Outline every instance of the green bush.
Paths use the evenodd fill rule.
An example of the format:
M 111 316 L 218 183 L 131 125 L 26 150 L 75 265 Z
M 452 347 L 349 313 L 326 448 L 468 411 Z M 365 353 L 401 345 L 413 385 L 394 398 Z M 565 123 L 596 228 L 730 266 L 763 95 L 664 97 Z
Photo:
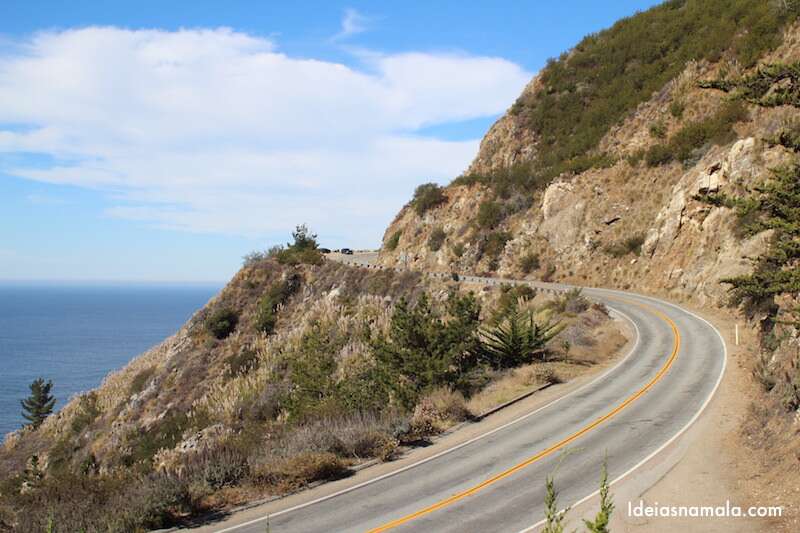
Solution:
M 650 135 L 655 138 L 662 139 L 666 137 L 666 126 L 662 121 L 658 121 L 650 125 L 649 129 Z
M 650 167 L 659 166 L 671 162 L 674 157 L 671 147 L 665 144 L 658 144 L 650 147 L 645 154 L 645 162 Z
M 500 204 L 492 200 L 485 200 L 480 204 L 476 220 L 479 227 L 485 229 L 491 229 L 498 225 L 502 220 L 502 210 Z
M 162 449 L 172 449 L 180 442 L 184 433 L 191 425 L 187 414 L 183 412 L 171 412 L 155 424 L 146 429 L 142 428 L 128 435 L 129 452 L 123 458 L 123 462 L 128 466 L 139 464 L 149 465 L 157 452 Z
M 642 246 L 644 242 L 645 238 L 643 234 L 636 234 L 621 240 L 613 242 L 604 247 L 604 251 L 609 255 L 616 258 L 619 258 L 629 254 L 640 255 Z
M 146 386 L 155 372 L 155 367 L 151 366 L 141 370 L 134 377 L 131 382 L 129 390 L 129 394 L 132 395 L 137 394 L 143 390 Z
M 673 161 L 688 162 L 700 151 L 705 150 L 708 145 L 715 144 L 720 145 L 734 140 L 736 136 L 732 126 L 737 122 L 748 119 L 747 108 L 738 100 L 731 100 L 722 105 L 718 111 L 709 117 L 686 125 L 673 135 L 667 143 L 651 146 L 646 155 L 646 161 L 649 166 L 657 166 Z
M 532 312 L 521 313 L 515 308 L 510 310 L 503 321 L 496 326 L 481 330 L 480 358 L 495 369 L 511 368 L 537 360 L 545 360 L 545 344 L 561 330 L 560 325 L 547 323 L 539 324 L 534 320 Z
M 385 245 L 385 249 L 389 251 L 394 251 L 397 247 L 399 243 L 402 232 L 398 230 L 386 241 Z
M 216 309 L 206 320 L 205 325 L 208 331 L 216 338 L 221 340 L 227 338 L 235 329 L 238 323 L 238 314 L 233 310 L 226 307 Z
M 513 238 L 509 232 L 502 232 L 496 231 L 486 234 L 484 237 L 481 256 L 485 255 L 491 259 L 497 258 L 503 251 L 507 242 Z
M 427 242 L 428 248 L 432 251 L 436 251 L 440 250 L 442 246 L 446 239 L 447 235 L 441 227 L 435 227 L 432 231 Z
M 676 118 L 681 118 L 685 110 L 685 102 L 680 99 L 674 99 L 670 104 L 669 111 L 672 116 Z
M 226 359 L 227 368 L 226 373 L 229 377 L 234 377 L 238 375 L 247 373 L 257 368 L 259 364 L 259 360 L 256 352 L 250 349 L 241 349 L 238 353 L 233 355 Z
M 97 403 L 97 394 L 93 391 L 80 396 L 79 402 L 79 410 L 75 415 L 70 425 L 72 432 L 77 435 L 81 433 L 84 429 L 92 424 L 101 413 Z
M 452 251 L 454 255 L 458 258 L 462 257 L 465 251 L 465 247 L 463 243 L 457 242 L 459 243 L 455 243 L 452 247 Z
M 393 395 L 407 408 L 412 407 L 423 392 L 439 386 L 460 386 L 462 382 L 477 365 L 478 331 L 480 312 L 480 306 L 472 294 L 463 296 L 453 293 L 447 303 L 447 321 L 423 294 L 414 306 L 402 300 L 398 303 L 392 315 L 389 335 L 387 339 L 379 338 L 372 340 L 371 346 L 385 385 L 393 391 Z
M 520 257 L 519 262 L 519 267 L 522 272 L 526 274 L 539 269 L 541 265 L 540 262 L 539 255 L 533 252 L 529 252 Z
M 301 284 L 301 278 L 297 274 L 288 276 L 285 280 L 273 283 L 267 290 L 263 296 L 259 299 L 255 315 L 254 324 L 256 331 L 269 335 L 273 333 L 277 320 L 277 311 L 279 306 L 286 303 L 291 296 L 298 290 Z
M 324 259 L 323 254 L 318 250 L 317 235 L 312 233 L 305 224 L 301 224 L 292 232 L 293 242 L 284 247 L 279 245 L 270 249 L 268 256 L 273 257 L 280 263 L 286 265 L 296 265 L 300 264 L 321 265 Z
M 442 187 L 434 183 L 427 183 L 418 186 L 415 190 L 413 198 L 411 203 L 416 213 L 421 216 L 428 210 L 437 206 L 444 202 L 446 198 Z

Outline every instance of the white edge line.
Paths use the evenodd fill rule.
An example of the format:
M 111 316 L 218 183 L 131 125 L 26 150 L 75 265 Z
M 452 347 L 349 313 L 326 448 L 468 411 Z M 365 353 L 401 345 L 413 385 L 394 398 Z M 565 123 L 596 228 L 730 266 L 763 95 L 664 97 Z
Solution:
M 728 355 L 727 345 L 722 335 L 716 327 L 704 318 L 690 311 L 669 302 L 648 296 L 630 293 L 640 297 L 676 308 L 694 317 L 707 324 L 718 335 L 723 347 L 723 361 L 722 368 L 714 387 L 701 407 L 687 424 L 672 437 L 644 459 L 622 474 L 610 482 L 608 486 L 612 486 L 625 478 L 655 457 L 675 441 L 682 435 L 692 426 L 705 410 L 715 395 L 721 383 L 725 373 L 727 365 Z M 598 490 L 574 503 L 569 507 L 576 507 L 589 500 L 599 494 Z M 528 533 L 533 531 L 544 524 L 546 520 L 542 520 L 527 528 L 520 531 L 519 533 Z M 590 289 L 608 292 L 619 294 L 619 291 L 607 289 Z M 560 512 L 564 512 L 563 508 Z
M 243 523 L 218 530 L 215 533 L 226 533 L 313 505 L 317 504 L 399 474 L 413 468 L 448 454 L 520 422 L 557 403 L 595 384 L 622 366 L 634 354 L 640 343 L 640 334 L 638 326 L 628 315 L 608 305 L 611 311 L 619 315 L 629 322 L 634 328 L 636 339 L 634 345 L 622 360 L 591 381 L 568 393 L 530 412 L 487 432 L 414 463 L 328 495 L 273 513 Z

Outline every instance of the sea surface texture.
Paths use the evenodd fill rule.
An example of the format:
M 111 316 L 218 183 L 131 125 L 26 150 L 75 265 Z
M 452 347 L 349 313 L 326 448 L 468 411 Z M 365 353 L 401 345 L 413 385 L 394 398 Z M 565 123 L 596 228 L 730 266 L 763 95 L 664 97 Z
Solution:
M 0 436 L 21 426 L 24 421 L 21 415 L 20 400 L 29 394 L 29 384 L 37 377 L 53 380 L 57 409 L 76 393 L 97 387 L 109 372 L 120 368 L 133 358 L 172 334 L 219 290 L 220 286 L 130 285 L 86 286 L 66 285 L 0 285 Z

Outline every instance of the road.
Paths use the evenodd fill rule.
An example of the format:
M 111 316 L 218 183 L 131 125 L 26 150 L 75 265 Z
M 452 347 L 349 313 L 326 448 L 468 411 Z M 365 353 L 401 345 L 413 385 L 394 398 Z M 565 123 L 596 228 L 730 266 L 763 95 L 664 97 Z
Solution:
M 270 508 L 269 532 L 362 532 L 366 531 L 431 532 L 519 532 L 530 528 L 542 519 L 546 476 L 555 473 L 560 504 L 574 504 L 595 492 L 602 462 L 607 459 L 610 480 L 621 479 L 657 453 L 692 424 L 714 394 L 725 369 L 726 349 L 721 336 L 711 324 L 684 309 L 663 301 L 626 292 L 585 288 L 585 296 L 603 303 L 632 322 L 638 335 L 634 348 L 620 363 L 580 388 L 543 407 L 472 441 L 415 465 L 411 465 L 301 505 L 280 509 Z M 212 528 L 215 532 L 264 533 L 267 523 L 263 517 L 252 519 L 252 512 L 246 517 L 235 514 Z M 561 291 L 567 286 L 534 282 L 533 286 L 543 290 Z M 497 283 L 502 280 L 462 276 L 462 282 Z M 357 257 L 354 262 L 371 262 Z

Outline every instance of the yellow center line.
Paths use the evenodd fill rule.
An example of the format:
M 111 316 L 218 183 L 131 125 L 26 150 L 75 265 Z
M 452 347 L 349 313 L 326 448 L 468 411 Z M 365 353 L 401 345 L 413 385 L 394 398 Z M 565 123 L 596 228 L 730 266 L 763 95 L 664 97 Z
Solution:
M 674 336 L 673 350 L 666 362 L 649 382 L 606 414 L 598 418 L 586 426 L 555 444 L 531 457 L 484 481 L 472 487 L 441 500 L 429 506 L 370 530 L 369 533 L 378 533 L 392 529 L 425 515 L 445 507 L 474 494 L 491 485 L 510 476 L 562 448 L 616 415 L 626 407 L 643 395 L 659 381 L 671 367 L 677 357 L 680 346 L 681 338 L 675 323 L 663 313 L 649 306 L 635 302 L 627 301 L 633 304 L 645 309 L 666 322 L 672 329 Z

